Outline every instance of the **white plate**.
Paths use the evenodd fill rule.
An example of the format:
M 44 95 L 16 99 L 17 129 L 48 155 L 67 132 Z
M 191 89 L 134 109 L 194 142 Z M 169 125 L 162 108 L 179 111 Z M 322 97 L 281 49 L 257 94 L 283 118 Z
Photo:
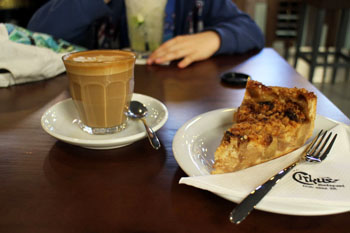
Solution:
M 173 148 L 174 156 L 180 166 L 188 176 L 192 176 L 209 175 L 212 169 L 212 166 L 214 162 L 214 153 L 219 144 L 224 133 L 231 125 L 232 123 L 233 114 L 236 109 L 232 108 L 216 110 L 202 114 L 186 122 L 177 132 L 173 141 Z M 295 203 L 284 203 L 276 201 L 270 201 L 262 200 L 256 208 L 262 210 L 275 213 L 294 215 L 303 215 L 308 216 L 340 213 L 349 211 L 349 208 L 343 207 L 333 207 L 319 206 L 311 204 L 307 206 L 305 205 L 301 206 Z M 322 129 L 330 129 L 339 123 L 324 117 L 317 115 L 315 123 L 315 127 L 314 134 Z M 243 196 L 234 196 L 222 195 L 217 193 L 215 194 L 236 203 L 242 200 Z M 237 192 L 241 187 L 236 187 Z
M 91 135 L 81 130 L 81 128 L 75 123 L 72 122 L 79 117 L 71 98 L 69 98 L 56 104 L 47 110 L 43 115 L 41 119 L 41 124 L 43 128 L 47 133 L 56 138 L 67 143 L 91 149 L 109 149 L 121 147 L 128 145 L 141 139 L 147 136 L 143 124 L 138 120 L 128 119 L 127 128 L 120 132 L 114 134 L 104 135 Z M 145 95 L 134 93 L 132 99 L 142 102 L 149 110 L 146 120 L 150 127 L 155 131 L 159 130 L 164 125 L 168 118 L 168 111 L 165 105 L 156 99 Z

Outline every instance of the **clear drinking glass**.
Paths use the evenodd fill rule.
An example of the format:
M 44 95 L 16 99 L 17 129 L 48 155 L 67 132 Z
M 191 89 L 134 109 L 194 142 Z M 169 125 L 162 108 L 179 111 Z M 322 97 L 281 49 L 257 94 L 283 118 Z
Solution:
M 135 54 L 131 52 L 116 50 L 93 50 L 89 51 L 70 53 L 62 57 L 67 72 L 69 83 L 69 87 L 72 98 L 79 115 L 78 124 L 85 132 L 92 134 L 108 134 L 115 133 L 124 129 L 127 123 L 127 118 L 125 114 L 127 110 L 133 93 L 134 85 L 134 74 Z
M 162 42 L 163 34 L 163 24 L 165 15 L 164 11 L 167 0 L 125 0 L 126 5 L 128 28 L 130 43 L 132 50 L 139 54 L 146 54 L 153 51 L 160 46 Z

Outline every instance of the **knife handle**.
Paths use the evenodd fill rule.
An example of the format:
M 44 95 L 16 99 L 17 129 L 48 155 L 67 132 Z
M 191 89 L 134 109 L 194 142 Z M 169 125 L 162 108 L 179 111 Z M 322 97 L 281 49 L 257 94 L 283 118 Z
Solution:
M 255 188 L 242 202 L 237 205 L 235 209 L 230 213 L 230 221 L 233 223 L 238 224 L 243 221 L 263 198 L 272 188 L 275 184 L 291 170 L 297 165 L 297 161 L 282 170 L 273 176 L 269 179 L 263 184 Z

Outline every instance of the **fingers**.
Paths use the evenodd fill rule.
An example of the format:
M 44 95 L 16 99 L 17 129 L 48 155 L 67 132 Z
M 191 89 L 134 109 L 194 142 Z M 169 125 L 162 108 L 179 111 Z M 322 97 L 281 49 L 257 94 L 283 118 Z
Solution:
M 165 52 L 165 54 L 160 56 L 155 59 L 155 63 L 157 64 L 161 64 L 162 63 L 179 59 L 188 55 L 189 51 L 178 49 L 180 50 L 175 50 L 167 52 Z
M 191 64 L 192 62 L 196 60 L 195 58 L 197 54 L 195 50 L 198 49 L 193 45 L 194 39 L 193 41 L 193 36 L 178 36 L 166 42 L 162 45 L 156 50 L 152 53 L 147 62 L 149 65 L 154 63 L 156 64 L 160 64 L 171 61 L 180 59 L 181 58 L 185 58 L 177 64 L 179 68 L 184 68 Z
M 195 61 L 196 60 L 192 57 L 194 56 L 189 55 L 187 56 L 182 60 L 178 63 L 178 67 L 181 68 L 185 68 Z
M 178 64 L 178 68 L 184 68 L 194 62 L 206 59 L 213 55 L 219 48 L 220 44 L 220 39 L 217 33 L 210 31 L 205 32 L 192 35 L 178 36 L 168 41 L 163 44 L 151 54 L 148 60 L 147 59 L 147 64 L 160 64 L 171 61 L 176 60 L 183 58 Z
M 179 59 L 186 56 L 186 55 L 191 52 L 186 48 L 186 43 L 183 39 L 182 36 L 178 36 L 168 41 L 163 44 L 151 54 L 147 62 L 148 64 L 152 64 L 154 63 L 159 64 L 170 61 Z

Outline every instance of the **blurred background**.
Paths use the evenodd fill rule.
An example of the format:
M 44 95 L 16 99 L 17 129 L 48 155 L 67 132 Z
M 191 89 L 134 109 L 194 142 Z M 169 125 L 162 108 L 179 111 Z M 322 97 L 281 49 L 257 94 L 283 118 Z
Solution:
M 324 0 L 233 0 L 240 9 L 250 15 L 256 22 L 264 33 L 266 42 L 266 47 L 272 47 L 282 56 L 304 77 L 308 79 L 318 88 L 350 118 L 350 84 L 349 80 L 350 74 L 350 23 L 349 14 L 350 0 L 334 0 L 330 1 Z M 12 23 L 20 26 L 25 27 L 33 13 L 48 0 L 0 0 L 0 22 Z
M 302 76 L 308 79 L 334 103 L 349 117 L 350 117 L 350 37 L 350 21 L 349 17 L 350 7 L 350 0 L 334 0 L 330 1 L 324 0 L 234 0 L 238 7 L 250 15 L 257 23 L 263 31 L 266 39 L 266 47 L 272 47 L 292 65 Z M 298 39 L 303 56 L 298 55 L 296 59 L 296 48 Z M 315 58 L 312 62 L 312 54 Z

